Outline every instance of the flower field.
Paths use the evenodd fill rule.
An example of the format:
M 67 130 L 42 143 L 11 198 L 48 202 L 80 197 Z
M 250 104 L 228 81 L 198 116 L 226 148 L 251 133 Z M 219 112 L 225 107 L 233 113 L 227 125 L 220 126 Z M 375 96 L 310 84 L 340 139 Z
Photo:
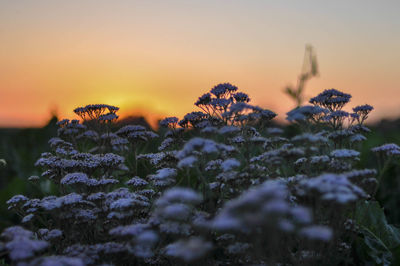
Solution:
M 22 133 L 2 132 L 2 154 L 5 164 L 1 166 L 0 214 L 3 218 L 0 225 L 0 265 L 400 265 L 400 231 L 396 226 L 400 221 L 400 193 L 399 140 L 395 130 L 382 127 L 368 128 L 368 114 L 374 110 L 371 105 L 351 106 L 351 95 L 335 89 L 328 89 L 311 98 L 307 104 L 288 111 L 285 125 L 274 122 L 275 112 L 251 104 L 250 97 L 231 83 L 219 84 L 198 98 L 193 111 L 182 118 L 168 117 L 160 121 L 157 131 L 143 124 L 118 124 L 118 107 L 104 104 L 92 104 L 74 109 L 78 119 L 54 121 L 45 128 Z

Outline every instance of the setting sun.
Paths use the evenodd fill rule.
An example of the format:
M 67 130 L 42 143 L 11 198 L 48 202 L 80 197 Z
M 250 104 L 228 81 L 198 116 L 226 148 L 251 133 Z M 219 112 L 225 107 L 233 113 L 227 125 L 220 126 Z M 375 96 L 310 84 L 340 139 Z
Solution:
M 322 89 L 335 88 L 352 93 L 358 101 L 354 105 L 369 102 L 378 108 L 372 115 L 373 120 L 400 115 L 400 97 L 392 97 L 398 94 L 400 85 L 398 64 L 399 60 L 400 28 L 395 2 L 378 3 L 373 1 L 363 1 L 328 3 L 312 1 L 294 3 L 287 1 L 272 2 L 262 1 L 232 1 L 228 3 L 209 1 L 113 1 L 71 1 L 59 3 L 43 1 L 3 1 L 0 5 L 0 46 L 0 126 L 37 126 L 46 124 L 52 110 L 56 109 L 61 117 L 74 117 L 73 108 L 92 103 L 106 103 L 120 106 L 123 113 L 133 110 L 141 110 L 158 116 L 173 115 L 180 117 L 196 108 L 192 105 L 201 94 L 220 82 L 230 82 L 249 94 L 254 103 L 278 112 L 278 119 L 283 120 L 288 109 L 294 106 L 283 92 L 285 86 L 296 83 L 302 60 L 305 45 L 309 43 L 315 47 L 320 68 L 320 76 L 310 81 L 306 89 L 306 96 L 311 96 Z

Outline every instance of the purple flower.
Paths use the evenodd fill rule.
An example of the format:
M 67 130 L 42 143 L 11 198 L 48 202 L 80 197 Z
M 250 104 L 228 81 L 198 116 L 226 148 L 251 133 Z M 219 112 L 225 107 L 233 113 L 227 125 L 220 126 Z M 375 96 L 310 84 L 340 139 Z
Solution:
M 164 127 L 168 127 L 173 126 L 171 127 L 176 127 L 176 125 L 179 119 L 176 117 L 168 117 L 164 119 L 159 122 L 160 126 Z
M 352 95 L 344 93 L 335 89 L 329 89 L 324 91 L 315 97 L 311 98 L 309 102 L 312 104 L 327 108 L 332 111 L 339 110 L 347 103 L 350 101 Z
M 207 94 L 203 94 L 200 98 L 199 96 L 198 102 L 197 100 L 195 104 L 197 106 L 202 105 L 206 105 L 210 103 L 211 101 L 211 94 L 209 93 L 205 93 Z
M 219 84 L 212 88 L 210 92 L 216 96 L 218 98 L 219 98 L 225 94 L 229 92 L 235 92 L 238 88 L 235 86 L 229 83 L 221 83 L 223 84 Z
M 250 100 L 249 96 L 246 93 L 238 92 L 233 95 L 233 96 L 237 103 L 238 102 L 246 102 L 246 103 L 250 101 Z

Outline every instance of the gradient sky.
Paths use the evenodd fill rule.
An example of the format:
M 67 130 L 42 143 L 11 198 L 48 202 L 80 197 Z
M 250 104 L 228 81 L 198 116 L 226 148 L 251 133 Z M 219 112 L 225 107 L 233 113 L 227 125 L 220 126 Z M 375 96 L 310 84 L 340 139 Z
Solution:
M 149 1 L 118 0 L 110 1 L 0 0 L 0 126 L 33 126 L 44 125 L 55 110 L 61 117 L 74 118 L 73 109 L 78 106 L 94 103 L 106 103 L 121 107 L 121 114 L 133 112 L 147 113 L 152 117 L 172 115 L 181 117 L 186 113 L 197 109 L 193 104 L 201 95 L 218 83 L 229 82 L 238 86 L 240 90 L 249 94 L 253 103 L 277 112 L 282 119 L 295 104 L 282 92 L 287 84 L 295 84 L 302 65 L 305 45 L 312 44 L 316 50 L 321 76 L 310 81 L 306 89 L 306 96 L 313 96 L 325 89 L 331 87 L 353 94 L 352 105 L 368 103 L 375 107 L 371 119 L 400 116 L 400 1 L 283 1 L 252 0 L 232 1 L 189 1 Z

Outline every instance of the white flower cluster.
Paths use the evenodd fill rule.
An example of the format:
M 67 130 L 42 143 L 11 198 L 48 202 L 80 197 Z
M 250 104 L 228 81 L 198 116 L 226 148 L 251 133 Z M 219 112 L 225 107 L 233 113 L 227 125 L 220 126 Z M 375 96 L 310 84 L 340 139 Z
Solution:
M 351 183 L 345 175 L 329 174 L 324 174 L 317 177 L 304 180 L 300 181 L 300 186 L 305 188 L 305 192 L 301 194 L 311 195 L 310 191 L 311 192 L 315 191 L 319 193 L 322 200 L 327 200 L 335 202 L 340 204 L 344 204 L 355 201 L 366 196 L 365 192 L 355 184 Z
M 384 153 L 389 156 L 395 156 L 400 155 L 400 148 L 397 144 L 391 143 L 387 144 L 386 144 L 373 148 L 372 151 L 377 153 L 379 152 Z
M 19 226 L 9 227 L 0 235 L 0 252 L 14 265 L 144 265 L 303 265 L 346 264 L 348 261 L 328 261 L 326 254 L 336 254 L 342 245 L 351 246 L 354 238 L 345 227 L 346 214 L 354 212 L 354 203 L 375 196 L 377 172 L 373 169 L 353 169 L 360 155 L 357 144 L 368 130 L 362 123 L 373 107 L 363 106 L 354 109 L 354 121 L 346 126 L 343 118 L 352 117 L 341 109 L 352 97 L 335 90 L 328 90 L 311 100 L 312 106 L 301 107 L 288 113 L 288 120 L 296 122 L 300 133 L 294 136 L 268 122 L 276 115 L 272 112 L 249 104 L 250 98 L 228 82 L 216 86 L 195 103 L 203 112 L 191 112 L 181 120 L 175 117 L 169 117 L 161 121 L 158 134 L 141 125 L 125 125 L 119 129 L 115 124 L 118 108 L 107 105 L 90 105 L 74 109 L 84 122 L 64 120 L 59 122 L 58 137 L 49 140 L 51 152 L 43 153 L 35 165 L 43 170 L 42 176 L 31 176 L 28 180 L 39 187 L 50 182 L 53 194 L 37 199 L 18 194 L 7 201 L 8 208 L 21 216 L 21 222 L 26 229 Z M 393 143 L 373 149 L 393 156 L 400 148 Z

